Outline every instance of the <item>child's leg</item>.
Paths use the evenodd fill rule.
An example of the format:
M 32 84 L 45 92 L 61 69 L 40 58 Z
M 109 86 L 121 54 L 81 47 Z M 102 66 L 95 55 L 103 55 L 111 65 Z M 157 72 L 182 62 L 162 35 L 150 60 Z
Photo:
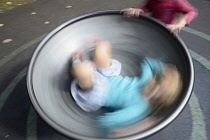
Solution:
M 108 42 L 104 41 L 98 41 L 100 42 L 96 42 L 96 46 L 94 51 L 93 54 L 93 60 L 98 67 L 105 68 L 109 68 L 111 65 L 110 61 L 111 57 L 111 46 Z
M 80 88 L 84 90 L 92 88 L 93 84 L 92 77 L 92 71 L 90 67 L 89 65 L 88 67 L 88 62 L 80 62 L 78 63 L 73 63 L 72 72 L 73 76 L 78 80 L 78 85 L 79 83 Z

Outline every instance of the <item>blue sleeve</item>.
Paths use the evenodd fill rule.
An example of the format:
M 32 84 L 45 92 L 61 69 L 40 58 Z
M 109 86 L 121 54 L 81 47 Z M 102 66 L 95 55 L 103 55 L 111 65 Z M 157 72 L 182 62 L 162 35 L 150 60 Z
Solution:
M 139 80 L 139 84 L 142 86 L 143 85 L 151 80 L 152 80 L 153 74 L 154 73 L 156 73 L 160 75 L 162 74 L 162 67 L 160 61 L 155 59 L 150 58 L 146 58 L 141 65 L 142 74 L 141 75 Z
M 121 126 L 126 126 L 141 120 L 149 114 L 151 110 L 150 107 L 149 103 L 145 103 L 147 104 L 140 104 L 142 105 L 137 104 L 130 106 L 114 112 L 109 113 L 105 113 L 105 115 L 101 116 L 98 117 L 98 121 L 100 126 L 107 129 L 116 128 L 123 127 Z
M 150 66 L 153 72 L 155 72 L 159 75 L 161 75 L 163 70 L 162 71 L 161 61 L 160 61 L 156 59 L 150 58 L 146 58 L 145 60 Z

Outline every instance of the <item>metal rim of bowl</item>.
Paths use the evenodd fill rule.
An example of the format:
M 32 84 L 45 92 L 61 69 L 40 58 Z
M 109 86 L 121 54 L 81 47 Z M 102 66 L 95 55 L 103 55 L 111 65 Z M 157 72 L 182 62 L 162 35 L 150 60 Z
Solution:
M 75 138 L 79 139 L 96 140 L 105 140 L 101 138 L 97 138 L 87 137 L 83 136 L 72 133 L 65 129 L 54 121 L 49 118 L 47 114 L 43 111 L 41 106 L 38 104 L 33 88 L 32 77 L 34 64 L 39 53 L 46 43 L 51 37 L 64 28 L 69 25 L 84 19 L 96 16 L 107 15 L 122 15 L 121 11 L 117 10 L 108 10 L 106 11 L 100 11 L 87 14 L 83 15 L 68 21 L 59 26 L 47 35 L 41 42 L 35 51 L 31 59 L 27 74 L 27 86 L 29 94 L 29 96 L 33 105 L 35 109 L 42 118 L 53 128 L 62 134 L 66 136 Z M 174 36 L 173 34 L 173 38 L 177 40 L 180 44 L 181 47 L 182 45 L 183 52 L 188 61 L 190 68 L 189 67 L 190 77 L 190 82 L 188 88 L 186 92 L 186 95 L 180 104 L 172 114 L 158 125 L 144 132 L 126 137 L 121 137 L 120 140 L 131 139 L 140 139 L 148 137 L 158 132 L 167 126 L 173 121 L 177 118 L 178 115 L 182 112 L 189 100 L 191 96 L 193 88 L 194 80 L 194 68 L 192 59 L 188 50 L 186 46 L 182 40 L 179 36 Z M 159 27 L 168 32 L 171 32 L 164 25 L 164 24 L 157 20 L 150 17 L 141 15 L 141 19 L 142 18 L 151 22 L 158 25 Z M 119 139 L 120 138 L 113 138 L 115 139 Z

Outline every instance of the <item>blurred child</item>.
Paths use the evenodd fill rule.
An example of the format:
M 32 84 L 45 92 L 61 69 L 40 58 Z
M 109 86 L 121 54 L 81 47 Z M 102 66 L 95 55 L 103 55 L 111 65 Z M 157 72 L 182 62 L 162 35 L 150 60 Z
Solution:
M 128 8 L 123 10 L 125 16 L 129 17 L 132 16 L 138 17 L 139 15 L 143 13 L 150 12 L 152 17 L 157 19 L 161 21 L 166 24 L 167 28 L 171 29 L 174 33 L 176 33 L 181 30 L 181 28 L 191 23 L 190 22 L 198 15 L 197 8 L 196 10 L 193 6 L 189 4 L 187 0 L 148 0 L 148 1 L 145 6 L 141 7 L 132 8 Z M 178 14 L 182 14 L 184 15 L 180 18 L 178 18 Z
M 118 60 L 111 59 L 111 47 L 109 43 L 105 41 L 96 41 L 96 46 L 93 52 L 93 56 L 92 61 L 82 61 L 83 52 L 77 52 L 73 55 L 72 62 L 73 63 L 72 72 L 75 78 L 71 85 L 71 91 L 72 95 L 76 102 L 83 110 L 88 112 L 95 111 L 103 107 L 107 107 L 112 109 L 113 111 L 106 113 L 103 115 L 98 117 L 98 122 L 101 127 L 105 129 L 111 129 L 129 125 L 134 123 L 144 118 L 149 115 L 155 106 L 164 105 L 169 105 L 175 101 L 180 91 L 181 87 L 180 76 L 175 66 L 167 64 L 164 64 L 157 60 L 150 58 L 145 59 L 141 65 L 141 76 L 137 77 L 124 77 L 120 75 L 121 68 L 121 64 Z

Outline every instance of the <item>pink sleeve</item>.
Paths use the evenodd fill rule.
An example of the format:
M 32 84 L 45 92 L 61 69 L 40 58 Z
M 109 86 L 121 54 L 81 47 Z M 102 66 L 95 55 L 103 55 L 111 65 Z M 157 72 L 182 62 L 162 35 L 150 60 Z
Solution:
M 146 4 L 145 6 L 141 7 L 136 7 L 134 8 L 138 8 L 143 10 L 143 12 L 150 12 L 151 10 L 150 11 L 150 6 L 151 0 L 149 0 Z
M 197 8 L 196 10 L 187 0 L 186 0 L 177 0 L 177 12 L 181 13 L 186 14 L 185 19 L 188 25 L 194 18 L 196 18 L 198 14 Z

